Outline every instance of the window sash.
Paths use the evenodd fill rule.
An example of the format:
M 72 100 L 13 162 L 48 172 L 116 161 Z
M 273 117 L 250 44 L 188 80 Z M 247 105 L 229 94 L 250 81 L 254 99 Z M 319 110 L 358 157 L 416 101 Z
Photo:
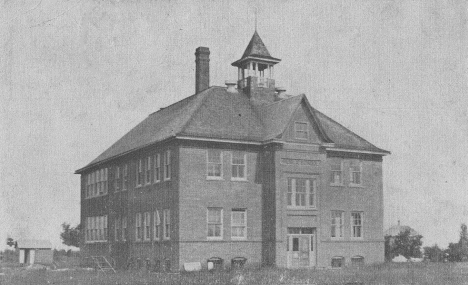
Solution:
M 231 213 L 231 238 L 245 239 L 247 236 L 247 215 L 246 210 L 233 210 Z
M 330 183 L 338 185 L 343 183 L 342 180 L 342 163 L 340 162 L 338 163 L 332 163 L 331 166 L 331 172 Z
M 136 232 L 136 240 L 141 240 L 142 238 L 142 229 L 141 224 L 142 220 L 141 217 L 141 213 L 137 213 L 136 216 L 135 226 Z
M 122 174 L 123 179 L 122 188 L 123 191 L 128 189 L 128 164 L 125 164 L 123 168 L 123 176 Z
M 103 216 L 101 216 L 87 217 L 85 223 L 85 241 L 88 242 L 100 242 L 107 241 L 108 237 L 107 230 L 107 215 Z
M 351 214 L 352 236 L 352 237 L 357 238 L 361 238 L 363 237 L 362 232 L 363 223 L 362 218 L 362 212 L 352 212 Z
M 159 212 L 157 209 L 153 214 L 153 240 L 159 240 L 160 238 L 160 219 Z
M 115 230 L 114 237 L 115 241 L 119 241 L 119 240 L 121 237 L 121 222 L 120 217 L 116 217 L 114 221 L 114 226 Z
M 145 212 L 143 218 L 143 239 L 146 240 L 150 240 L 150 236 L 151 230 L 150 232 L 151 227 L 150 218 L 150 212 Z
M 221 239 L 223 235 L 223 212 L 221 208 L 208 208 L 207 211 L 207 237 L 210 238 L 216 238 Z
M 171 224 L 170 217 L 170 211 L 169 209 L 165 209 L 164 211 L 163 209 L 163 223 L 164 227 L 163 231 L 164 239 L 166 239 L 166 240 L 170 239 L 170 233 L 171 227 L 170 229 Z
M 222 172 L 223 166 L 222 151 L 218 150 L 208 150 L 207 153 L 207 177 L 214 178 L 221 178 L 223 173 Z
M 120 177 L 121 176 L 120 171 L 121 171 L 120 166 L 118 166 L 115 168 L 115 172 L 114 187 L 114 191 L 117 192 L 120 190 L 120 182 L 121 184 Z
M 160 182 L 161 178 L 161 167 L 160 162 L 161 164 L 161 158 L 159 153 L 155 155 L 154 162 L 154 182 Z
M 360 185 L 362 182 L 361 175 L 362 177 L 361 164 L 360 162 L 356 163 L 352 163 L 350 167 L 350 183 L 356 185 Z
M 126 241 L 127 239 L 128 234 L 127 229 L 127 219 L 128 218 L 124 217 L 122 219 L 122 241 Z
M 232 160 L 231 158 L 232 171 L 231 175 L 233 179 L 246 179 L 246 153 L 242 152 L 232 152 Z
M 331 214 L 331 237 L 334 238 L 339 238 L 343 237 L 343 212 L 341 211 L 332 211 Z
M 296 178 L 289 178 L 288 182 L 287 203 L 288 207 L 307 208 L 312 208 L 316 207 L 316 179 Z
M 136 182 L 137 186 L 141 186 L 143 182 L 144 175 L 143 168 L 143 160 L 141 159 L 139 159 L 137 164 L 136 179 L 137 177 Z
M 164 179 L 167 180 L 171 179 L 171 154 L 170 150 L 167 150 L 164 155 Z
M 145 182 L 146 184 L 150 184 L 151 182 L 151 156 L 150 156 L 146 158 L 145 177 Z

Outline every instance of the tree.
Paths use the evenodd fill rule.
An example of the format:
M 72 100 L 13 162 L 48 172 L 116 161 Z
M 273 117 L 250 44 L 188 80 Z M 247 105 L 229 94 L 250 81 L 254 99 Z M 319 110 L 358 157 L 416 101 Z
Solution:
M 467 225 L 463 223 L 461 224 L 460 233 L 460 239 L 458 245 L 459 247 L 460 261 L 468 261 L 468 234 Z
M 447 250 L 445 250 L 445 251 L 440 248 L 439 248 L 437 244 L 436 244 L 431 247 L 424 247 L 424 255 L 425 259 L 427 259 L 433 262 L 443 262 L 445 258 L 445 254 Z
M 16 242 L 13 238 L 9 237 L 8 236 L 6 243 L 8 246 L 12 247 L 16 247 Z
M 385 236 L 385 256 L 387 260 L 391 260 L 398 255 L 402 255 L 406 258 L 414 257 L 418 258 L 422 256 L 421 250 L 422 240 L 421 242 L 422 237 L 421 235 L 411 236 L 409 228 L 406 230 L 401 232 L 396 236 L 388 236 L 390 235 Z
M 71 225 L 65 222 L 62 225 L 62 229 L 63 229 L 62 233 L 60 235 L 63 244 L 70 246 L 79 247 L 80 245 L 80 237 L 81 225 L 79 224 L 75 227 L 71 227 Z
M 461 252 L 459 243 L 449 243 L 448 247 L 445 251 L 448 261 L 453 262 L 458 262 L 462 260 Z

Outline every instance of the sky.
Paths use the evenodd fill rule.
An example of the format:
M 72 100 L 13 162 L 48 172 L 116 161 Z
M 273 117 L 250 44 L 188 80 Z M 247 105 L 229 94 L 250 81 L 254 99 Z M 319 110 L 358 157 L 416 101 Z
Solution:
M 311 105 L 379 147 L 393 152 L 383 160 L 384 186 L 384 227 L 388 228 L 399 220 L 424 236 L 424 246 L 436 243 L 444 248 L 450 242 L 458 242 L 460 223 L 468 223 L 468 113 L 467 2 L 460 0 L 375 0 L 351 1 L 346 0 L 296 1 L 216 1 L 34 0 L 3 0 L 0 9 L 0 241 L 7 237 L 48 239 L 57 247 L 62 248 L 59 236 L 62 222 L 78 224 L 80 212 L 79 176 L 73 172 L 87 164 L 151 113 L 193 94 L 195 86 L 195 49 L 200 46 L 210 47 L 210 85 L 224 86 L 225 80 L 237 80 L 237 70 L 229 64 L 240 58 L 254 31 L 256 9 L 258 17 L 258 31 L 272 56 L 283 59 L 275 68 L 276 86 L 285 86 L 289 94 L 306 94 Z

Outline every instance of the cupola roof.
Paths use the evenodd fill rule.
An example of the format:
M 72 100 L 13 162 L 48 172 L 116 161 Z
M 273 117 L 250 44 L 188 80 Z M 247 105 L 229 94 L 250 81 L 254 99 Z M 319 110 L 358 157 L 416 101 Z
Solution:
M 232 63 L 233 66 L 241 67 L 242 64 L 250 59 L 255 59 L 275 64 L 281 61 L 280 59 L 272 57 L 269 52 L 259 35 L 257 31 L 255 31 L 248 45 L 240 59 Z

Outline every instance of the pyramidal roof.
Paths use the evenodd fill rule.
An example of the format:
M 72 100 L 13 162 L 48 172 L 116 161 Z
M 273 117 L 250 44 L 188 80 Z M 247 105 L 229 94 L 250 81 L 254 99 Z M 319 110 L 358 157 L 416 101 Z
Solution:
M 271 56 L 265 45 L 257 32 L 258 31 L 255 31 L 248 45 L 243 54 L 242 58 L 246 58 L 246 57 L 254 55 L 258 56 L 271 57 Z
M 274 62 L 276 63 L 280 61 L 280 59 L 272 57 L 269 52 L 259 35 L 257 31 L 255 31 L 252 37 L 241 58 L 232 64 L 234 66 L 238 66 L 240 63 L 249 58 L 259 58 Z

